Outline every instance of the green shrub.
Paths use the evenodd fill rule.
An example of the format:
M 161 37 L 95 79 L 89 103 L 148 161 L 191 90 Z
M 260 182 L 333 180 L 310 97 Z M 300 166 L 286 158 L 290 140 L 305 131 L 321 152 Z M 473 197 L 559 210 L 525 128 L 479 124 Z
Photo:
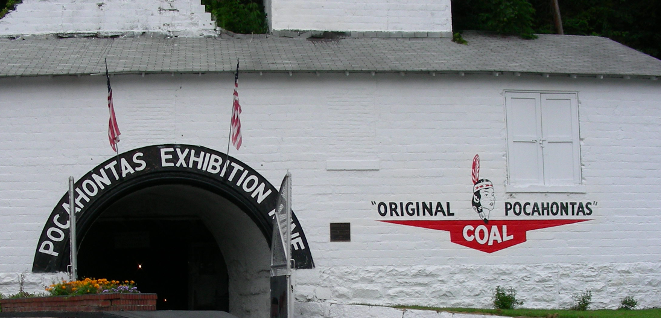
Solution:
M 512 288 L 507 289 L 497 286 L 494 293 L 493 298 L 493 304 L 495 309 L 513 309 L 517 306 L 523 305 L 523 301 L 517 300 L 516 297 L 516 291 Z
M 626 296 L 621 300 L 621 304 L 619 308 L 617 309 L 624 310 L 632 310 L 637 306 L 637 302 L 634 298 L 633 296 Z
M 268 28 L 266 22 L 266 17 L 263 6 L 251 0 L 203 0 L 202 3 L 206 6 L 206 11 L 210 12 L 215 19 L 218 26 L 229 31 L 242 34 L 262 34 L 267 32 Z
M 586 311 L 590 305 L 592 298 L 592 294 L 590 290 L 586 290 L 586 291 L 579 294 L 576 294 L 572 296 L 574 303 L 570 308 L 572 310 L 582 311 Z
M 23 291 L 21 291 L 15 294 L 7 294 L 9 295 L 0 294 L 0 299 L 12 299 L 25 298 L 38 297 L 42 297 L 46 296 L 46 293 L 31 293 Z
M 1 19 L 10 11 L 16 10 L 15 9 L 16 5 L 22 2 L 22 0 L 7 0 L 4 6 L 0 6 L 0 19 Z M 1 1 L 0 1 L 1 4 L 3 2 Z
M 526 0 L 490 0 L 484 2 L 484 12 L 478 15 L 479 21 L 484 25 L 487 30 L 494 31 L 500 34 L 510 34 L 517 35 L 527 39 L 533 39 L 537 37 L 534 33 L 533 27 L 533 23 L 535 11 L 531 4 Z
M 41 297 L 45 296 L 47 294 L 43 293 L 31 293 L 23 291 L 20 291 L 20 292 L 8 296 L 7 298 L 15 299 L 22 298 Z
M 453 32 L 453 37 L 452 41 L 459 44 L 467 44 L 467 41 L 464 39 L 463 38 L 460 32 L 455 32 L 454 34 Z

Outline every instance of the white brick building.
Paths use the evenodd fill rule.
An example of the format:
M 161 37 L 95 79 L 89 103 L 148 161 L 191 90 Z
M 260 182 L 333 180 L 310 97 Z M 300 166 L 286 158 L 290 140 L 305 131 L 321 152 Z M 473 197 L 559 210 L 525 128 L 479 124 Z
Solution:
M 661 248 L 656 187 L 660 180 L 661 62 L 604 38 L 544 35 L 534 40 L 466 33 L 467 46 L 440 37 L 450 31 L 449 0 L 439 6 L 418 2 L 418 14 L 387 0 L 377 4 L 384 14 L 366 4 L 343 6 L 367 16 L 353 19 L 322 2 L 271 1 L 272 30 L 350 30 L 358 36 L 328 40 L 266 36 L 171 37 L 213 33 L 206 22 L 193 22 L 202 28 L 162 29 L 156 23 L 133 29 L 124 23 L 79 27 L 77 23 L 32 27 L 19 18 L 23 6 L 38 11 L 48 3 L 26 1 L 0 23 L 2 34 L 13 36 L 0 41 L 0 293 L 16 293 L 21 283 L 30 291 L 39 291 L 66 270 L 68 237 L 65 208 L 68 176 L 76 178 L 81 275 L 136 280 L 143 291 L 158 292 L 160 309 L 224 309 L 239 317 L 265 317 L 269 311 L 270 217 L 280 180 L 288 170 L 293 175 L 293 208 L 297 218 L 293 246 L 302 260 L 312 256 L 295 274 L 297 317 L 336 317 L 332 304 L 354 304 L 489 307 L 495 286 L 514 287 L 527 308 L 569 307 L 572 294 L 592 290 L 594 308 L 616 308 L 624 296 L 634 296 L 642 307 L 661 307 Z M 227 152 L 234 73 L 237 59 L 241 62 L 240 87 L 243 147 Z M 122 134 L 117 158 L 108 145 L 104 57 L 108 60 L 116 114 Z M 85 32 L 112 33 L 153 32 L 142 36 L 61 39 L 42 34 Z M 350 234 L 332 231 L 339 224 L 349 224 Z M 108 8 L 127 4 L 107 2 Z
M 215 34 L 215 26 L 210 15 L 200 3 L 181 0 L 149 0 L 138 3 L 122 0 L 113 0 L 97 2 L 81 2 L 73 0 L 26 0 L 0 21 L 0 35 L 9 36 L 39 34 L 68 33 L 114 35 L 132 33 L 152 32 L 165 33 L 175 36 L 202 36 Z M 450 0 L 433 1 L 429 0 L 419 0 L 403 3 L 399 1 L 377 0 L 359 2 L 349 1 L 335 1 L 265 0 L 264 4 L 270 29 L 274 31 L 301 30 L 345 31 L 364 32 L 384 32 L 402 35 L 424 34 L 436 37 L 449 34 L 451 30 Z

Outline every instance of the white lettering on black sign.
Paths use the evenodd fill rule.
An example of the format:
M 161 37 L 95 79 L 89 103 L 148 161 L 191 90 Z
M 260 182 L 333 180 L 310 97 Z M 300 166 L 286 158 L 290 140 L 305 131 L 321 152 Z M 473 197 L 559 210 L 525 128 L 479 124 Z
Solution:
M 231 188 L 258 210 L 265 223 L 270 225 L 271 211 L 274 210 L 277 191 L 272 185 L 253 169 L 234 158 L 207 148 L 188 145 L 164 145 L 146 147 L 126 152 L 103 163 L 77 181 L 74 190 L 74 202 L 78 219 L 85 218 L 87 208 L 111 189 L 120 184 L 153 172 L 167 171 L 192 173 L 199 176 L 211 178 L 214 182 L 219 182 Z M 61 253 L 67 251 L 68 241 L 69 213 L 70 209 L 68 195 L 66 193 L 54 209 L 45 226 L 39 241 L 32 271 L 45 272 L 64 270 L 61 265 Z M 295 216 L 292 228 L 292 248 L 296 251 L 304 251 L 307 254 L 293 253 L 298 268 L 310 268 L 314 267 L 305 236 Z

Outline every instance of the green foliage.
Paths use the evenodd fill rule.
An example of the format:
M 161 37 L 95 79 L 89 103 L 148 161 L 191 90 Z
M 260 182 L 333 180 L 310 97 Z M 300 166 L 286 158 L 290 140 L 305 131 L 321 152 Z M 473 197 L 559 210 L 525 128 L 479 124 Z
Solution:
M 632 310 L 637 306 L 637 302 L 634 298 L 633 296 L 626 296 L 621 300 L 621 304 L 619 308 L 617 309 L 624 310 Z
M 607 37 L 660 59 L 661 57 L 661 1 L 657 0 L 574 0 L 560 2 L 561 17 L 565 34 L 578 35 L 590 35 Z M 480 30 L 493 31 L 504 34 L 515 34 L 525 37 L 536 34 L 556 33 L 554 18 L 554 11 L 550 0 L 452 0 L 453 29 L 457 31 L 464 30 Z
M 459 44 L 467 44 L 467 41 L 462 37 L 461 33 L 457 32 L 454 32 L 452 41 Z
M 494 315 L 494 318 L 503 316 L 510 317 L 529 317 L 552 318 L 640 318 L 661 317 L 661 308 L 645 309 L 641 309 L 628 311 L 604 309 L 584 311 L 576 311 L 565 309 L 535 309 L 523 308 L 507 310 L 501 309 L 465 308 L 447 308 L 435 307 L 413 306 L 396 306 L 396 308 L 422 310 L 428 310 L 440 312 L 483 314 Z
M 0 294 L 0 299 L 11 299 L 26 298 L 39 297 L 43 297 L 47 295 L 46 293 L 31 293 L 23 291 L 21 291 L 15 294 L 3 295 L 5 294 Z
M 486 30 L 494 31 L 500 34 L 509 34 L 518 35 L 524 38 L 531 39 L 535 38 L 533 27 L 533 20 L 535 11 L 530 3 L 526 0 L 489 0 L 483 5 L 486 11 L 479 14 L 478 18 L 481 24 L 485 26 Z
M 523 301 L 517 300 L 516 297 L 516 291 L 512 288 L 507 289 L 497 286 L 494 293 L 493 298 L 493 302 L 494 308 L 499 309 L 513 309 L 517 306 L 523 305 Z
M 206 6 L 206 10 L 211 13 L 215 19 L 218 26 L 222 28 L 236 33 L 247 34 L 260 34 L 265 33 L 269 30 L 266 24 L 266 15 L 263 6 L 251 0 L 203 0 L 202 3 Z
M 586 311 L 590 305 L 592 298 L 592 294 L 590 290 L 586 290 L 586 291 L 578 294 L 574 294 L 572 297 L 573 301 L 574 299 L 574 303 L 570 308 L 571 310 L 582 311 Z
M 454 30 L 481 30 L 492 31 L 500 34 L 517 35 L 527 39 L 532 39 L 536 38 L 534 32 L 533 25 L 535 10 L 527 0 L 456 0 L 452 2 L 452 11 L 454 26 Z
M 45 296 L 45 293 L 31 293 L 23 291 L 20 292 L 12 295 L 7 296 L 9 297 L 7 298 L 11 298 L 15 299 L 18 298 L 23 298 L 40 297 Z
M 10 11 L 16 10 L 15 9 L 16 5 L 21 3 L 23 1 L 21 0 L 0 0 L 0 19 L 1 19 Z
M 657 58 L 661 58 L 661 9 L 661 1 L 655 0 L 581 0 L 563 3 L 561 8 L 564 28 L 566 34 L 603 36 L 640 50 Z

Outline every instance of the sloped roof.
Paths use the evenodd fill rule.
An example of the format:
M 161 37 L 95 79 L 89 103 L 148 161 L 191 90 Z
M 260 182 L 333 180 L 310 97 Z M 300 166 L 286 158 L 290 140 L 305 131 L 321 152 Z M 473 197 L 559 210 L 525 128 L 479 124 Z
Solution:
M 223 36 L 208 38 L 171 38 L 145 35 L 134 37 L 102 38 L 90 37 L 82 38 L 30 37 L 14 39 L 0 39 L 0 77 L 18 76 L 73 75 L 99 74 L 105 71 L 104 58 L 107 58 L 110 72 L 114 74 L 135 73 L 183 73 L 230 72 L 235 69 L 237 59 L 241 60 L 241 71 L 258 72 L 512 72 L 570 75 L 638 76 L 651 77 L 661 76 L 661 61 L 606 38 L 586 36 L 539 35 L 539 39 L 531 40 L 478 33 L 465 33 L 466 45 L 457 44 L 446 38 L 358 38 L 314 39 L 302 37 L 253 36 L 247 35 Z

